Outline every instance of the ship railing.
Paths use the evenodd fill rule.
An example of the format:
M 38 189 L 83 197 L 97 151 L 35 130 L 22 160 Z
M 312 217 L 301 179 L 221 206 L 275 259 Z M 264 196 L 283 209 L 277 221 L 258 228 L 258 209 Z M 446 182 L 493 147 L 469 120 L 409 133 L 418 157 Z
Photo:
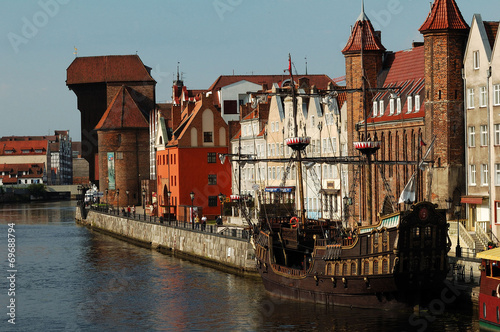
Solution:
M 250 239 L 250 230 L 245 228 L 239 228 L 222 226 L 210 224 L 209 225 L 193 224 L 188 222 L 176 220 L 166 220 L 162 217 L 153 216 L 145 214 L 137 213 L 136 214 L 125 212 L 125 214 L 118 209 L 114 208 L 111 206 L 105 206 L 95 205 L 90 207 L 91 210 L 104 214 L 116 216 L 123 218 L 149 223 L 162 224 L 171 227 L 202 233 L 208 233 L 224 237 L 248 240 Z
M 291 276 L 301 276 L 305 275 L 305 271 L 291 268 L 275 264 L 272 264 L 274 270 Z

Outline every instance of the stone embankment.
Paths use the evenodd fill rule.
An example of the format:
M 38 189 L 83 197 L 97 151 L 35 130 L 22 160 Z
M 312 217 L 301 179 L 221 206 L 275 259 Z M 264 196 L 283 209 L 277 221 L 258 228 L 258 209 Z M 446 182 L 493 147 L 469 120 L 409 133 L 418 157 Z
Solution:
M 254 249 L 248 237 L 243 236 L 237 237 L 221 234 L 187 228 L 175 223 L 168 225 L 155 222 L 142 221 L 117 215 L 109 214 L 91 210 L 86 212 L 86 218 L 82 218 L 81 210 L 78 205 L 75 218 L 78 223 L 97 231 L 106 233 L 138 245 L 154 249 L 206 265 L 236 274 L 252 276 L 258 276 L 256 266 Z

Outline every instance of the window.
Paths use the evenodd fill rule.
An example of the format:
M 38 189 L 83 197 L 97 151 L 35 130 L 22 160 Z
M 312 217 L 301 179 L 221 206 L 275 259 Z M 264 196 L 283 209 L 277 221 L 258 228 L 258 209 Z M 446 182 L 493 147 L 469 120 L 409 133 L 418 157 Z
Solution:
M 315 119 L 314 115 L 312 116 L 311 117 L 311 127 L 314 127 L 315 125 Z
M 475 107 L 474 104 L 474 89 L 472 88 L 468 89 L 467 90 L 467 105 L 468 109 L 473 109 Z
M 379 261 L 375 260 L 373 262 L 373 274 L 375 275 L 379 273 L 378 270 L 378 262 Z
M 486 86 L 482 86 L 484 87 L 480 87 L 480 107 L 486 107 L 487 105 L 487 90 Z
M 495 106 L 499 106 L 500 104 L 500 84 L 497 84 L 493 86 L 494 96 L 494 104 Z
M 375 101 L 373 103 L 373 117 L 379 116 L 378 115 L 378 103 L 379 102 Z
M 23 154 L 27 154 L 31 152 L 30 151 L 29 149 L 23 149 L 21 150 Z
M 471 186 L 475 186 L 476 184 L 476 165 L 469 165 L 469 181 Z
M 475 128 L 474 126 L 470 126 L 469 129 L 469 147 L 474 147 L 476 146 L 475 139 Z
M 411 113 L 413 109 L 413 100 L 411 96 L 408 96 L 407 99 L 407 113 Z
M 383 116 L 385 111 L 384 105 L 384 101 L 382 100 L 380 100 L 379 105 L 380 106 L 379 109 L 380 116 Z
M 487 164 L 483 164 L 481 168 L 481 182 L 482 186 L 484 186 L 488 185 L 488 166 Z
M 215 207 L 217 206 L 218 196 L 209 196 L 208 199 L 208 206 L 211 207 Z
M 488 129 L 487 125 L 481 125 L 480 128 L 481 132 L 480 141 L 481 146 L 487 146 L 488 144 Z
M 400 114 L 401 112 L 401 99 L 399 98 L 397 98 L 397 105 L 396 114 Z
M 495 164 L 495 186 L 500 186 L 500 164 Z
M 494 145 L 500 145 L 500 124 L 495 124 L 494 127 Z
M 395 102 L 394 99 L 391 98 L 390 101 L 390 111 L 389 115 L 393 115 L 394 113 L 395 106 Z
M 216 185 L 217 183 L 217 175 L 215 174 L 209 174 L 208 177 L 208 184 L 211 185 Z
M 216 153 L 212 152 L 208 152 L 210 153 L 207 153 L 207 162 L 210 163 L 216 163 Z
M 213 137 L 212 132 L 206 132 L 202 133 L 204 134 L 204 142 L 213 142 Z
M 480 65 L 480 58 L 479 51 L 474 51 L 473 54 L 473 65 L 475 70 L 479 69 Z
M 419 112 L 420 110 L 420 97 L 419 95 L 415 95 L 415 112 Z

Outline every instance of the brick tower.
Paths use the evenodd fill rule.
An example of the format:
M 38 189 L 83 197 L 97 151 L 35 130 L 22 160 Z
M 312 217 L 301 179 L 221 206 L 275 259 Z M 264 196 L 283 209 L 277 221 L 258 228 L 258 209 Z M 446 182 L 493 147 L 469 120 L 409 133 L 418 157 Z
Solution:
M 142 195 L 140 182 L 149 178 L 149 125 L 147 119 L 146 112 L 140 108 L 140 104 L 134 96 L 134 91 L 131 87 L 122 86 L 115 95 L 105 113 L 95 128 L 98 135 L 98 150 L 100 183 L 99 188 L 101 192 L 107 192 L 105 199 L 108 203 L 119 206 L 134 205 L 138 204 Z
M 434 163 L 428 172 L 424 172 L 425 197 L 419 198 L 438 203 L 445 208 L 445 199 L 452 197 L 457 201 L 461 192 L 465 194 L 465 182 L 464 165 L 465 161 L 464 122 L 464 100 L 462 72 L 463 55 L 465 50 L 469 27 L 462 17 L 455 0 L 435 0 L 431 10 L 426 20 L 419 30 L 424 35 L 425 59 L 425 126 L 424 133 L 426 142 L 430 142 L 436 136 L 435 146 L 428 159 L 432 159 Z
M 131 88 L 131 92 L 140 107 L 147 112 L 154 110 L 155 106 L 155 81 L 151 76 L 151 68 L 145 66 L 137 55 L 121 55 L 115 56 L 78 57 L 68 66 L 66 84 L 77 96 L 77 106 L 81 113 L 81 129 L 82 155 L 89 163 L 89 178 L 90 182 L 96 182 L 99 177 L 97 173 L 96 156 L 98 152 L 97 135 L 94 129 L 115 96 L 124 84 Z
M 381 42 L 381 37 L 380 32 L 376 32 L 364 11 L 364 4 L 361 13 L 352 29 L 350 37 L 345 47 L 342 51 L 345 57 L 346 69 L 346 89 L 361 89 L 364 83 L 365 89 L 376 88 L 378 75 L 382 68 L 383 56 L 385 49 Z M 353 142 L 366 139 L 362 135 L 363 131 L 357 130 L 357 124 L 365 119 L 365 113 L 372 97 L 372 93 L 353 92 L 347 94 L 347 116 L 348 154 L 352 156 L 358 153 L 354 149 Z M 366 196 L 367 187 L 358 185 L 353 192 L 345 193 L 354 198 L 354 206 L 351 207 L 350 213 L 354 220 L 366 220 L 367 217 L 368 205 L 372 205 L 371 200 L 367 203 Z M 349 183 L 368 184 L 366 180 L 367 173 L 365 168 L 359 174 L 355 166 L 349 165 Z M 360 208 L 359 204 L 361 204 L 362 215 L 359 215 Z

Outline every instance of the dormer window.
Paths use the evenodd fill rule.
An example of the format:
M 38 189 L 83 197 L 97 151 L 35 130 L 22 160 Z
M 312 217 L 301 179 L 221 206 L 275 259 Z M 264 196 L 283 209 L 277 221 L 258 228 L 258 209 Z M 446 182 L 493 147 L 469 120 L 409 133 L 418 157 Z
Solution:
M 419 112 L 420 110 L 420 97 L 419 95 L 415 95 L 415 112 Z
M 388 115 L 393 115 L 395 110 L 395 101 L 392 97 L 390 100 L 390 114 Z
M 21 150 L 23 154 L 27 154 L 31 152 L 30 151 L 29 149 L 23 149 Z
M 378 103 L 379 102 L 375 101 L 373 103 L 373 117 L 379 116 L 378 115 Z
M 411 113 L 413 110 L 413 100 L 411 96 L 408 96 L 407 99 L 407 113 Z
M 380 100 L 379 105 L 380 106 L 379 109 L 380 116 L 383 116 L 385 111 L 384 102 L 383 100 Z
M 399 98 L 397 98 L 397 105 L 396 114 L 401 114 L 401 99 Z

